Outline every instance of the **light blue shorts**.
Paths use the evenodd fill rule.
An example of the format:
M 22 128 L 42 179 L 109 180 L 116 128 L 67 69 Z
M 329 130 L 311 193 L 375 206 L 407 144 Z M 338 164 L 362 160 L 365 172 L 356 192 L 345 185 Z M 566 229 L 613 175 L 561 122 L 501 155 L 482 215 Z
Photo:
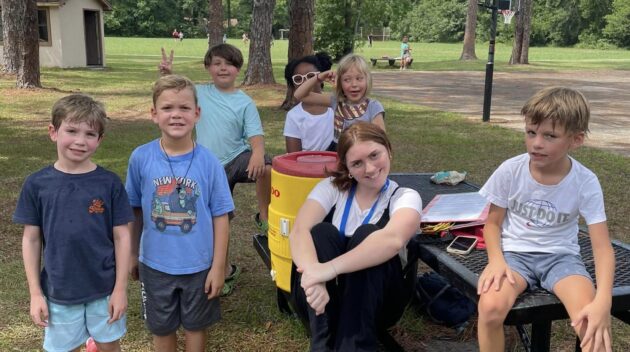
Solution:
M 581 258 L 581 256 L 568 254 L 516 252 L 504 252 L 504 257 L 510 268 L 522 276 L 528 284 L 528 290 L 533 290 L 538 288 L 542 288 L 553 293 L 553 288 L 558 281 L 572 275 L 579 275 L 584 276 L 592 281 L 591 277 L 587 271 Z
M 82 345 L 91 335 L 96 342 L 105 343 L 112 342 L 121 338 L 126 332 L 126 314 L 116 321 L 111 324 L 107 323 L 109 316 L 108 308 L 109 296 L 83 304 L 71 305 L 62 305 L 53 303 L 48 301 L 49 318 L 48 325 L 45 329 L 44 344 L 44 350 L 52 352 L 66 352 L 74 349 Z

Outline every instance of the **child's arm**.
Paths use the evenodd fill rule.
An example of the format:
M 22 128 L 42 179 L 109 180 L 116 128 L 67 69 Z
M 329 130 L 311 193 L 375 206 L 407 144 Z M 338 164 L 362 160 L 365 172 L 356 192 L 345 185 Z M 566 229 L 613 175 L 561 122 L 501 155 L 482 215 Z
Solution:
M 319 263 L 310 231 L 312 227 L 321 222 L 326 217 L 326 212 L 319 202 L 312 199 L 307 199 L 302 205 L 299 210 L 294 223 L 289 235 L 289 243 L 293 259 L 299 271 L 303 272 L 305 268 L 315 265 Z M 320 282 L 304 289 L 310 306 L 315 310 L 316 315 L 322 314 L 330 298 L 327 291 L 325 282 Z M 329 264 L 328 270 L 333 269 Z
M 302 146 L 301 139 L 293 137 L 285 137 L 285 142 L 287 153 L 297 152 L 302 151 Z
M 116 269 L 116 279 L 114 287 L 109 300 L 109 312 L 110 318 L 107 322 L 110 324 L 120 319 L 125 312 L 128 304 L 127 297 L 127 286 L 129 275 L 128 269 L 130 265 L 131 253 L 131 236 L 128 224 L 113 227 L 113 233 L 115 253 Z
M 491 203 L 489 212 L 486 223 L 483 229 L 488 258 L 488 264 L 484 269 L 479 278 L 477 290 L 477 294 L 481 294 L 487 292 L 493 284 L 496 291 L 500 290 L 501 280 L 504 275 L 513 286 L 516 282 L 509 267 L 505 261 L 501 247 L 501 234 L 502 224 L 507 210 Z
M 25 225 L 23 233 L 22 246 L 25 272 L 29 288 L 30 302 L 30 315 L 32 320 L 37 326 L 42 327 L 48 326 L 48 311 L 47 302 L 40 285 L 41 252 L 42 246 L 40 227 L 32 225 Z
M 588 343 L 592 343 L 593 351 L 598 351 L 602 349 L 606 351 L 611 351 L 610 319 L 610 312 L 612 301 L 612 292 L 615 269 L 615 255 L 610 240 L 606 221 L 588 226 L 589 234 L 593 251 L 597 288 L 596 294 L 594 300 L 580 311 L 576 319 L 573 320 L 572 326 L 576 326 L 587 321 L 587 329 L 581 341 L 581 347 L 584 348 Z
M 129 271 L 129 275 L 135 280 L 139 279 L 138 265 L 140 237 L 141 237 L 143 225 L 143 215 L 142 208 L 134 207 L 133 210 L 135 221 L 129 224 L 130 232 L 130 248 Z
M 249 138 L 249 141 L 252 149 L 252 153 L 249 161 L 247 169 L 248 173 L 248 178 L 255 180 L 259 177 L 263 176 L 265 172 L 265 163 L 264 156 L 265 152 L 264 145 L 264 137 L 261 135 L 256 135 Z
M 379 113 L 372 119 L 372 123 L 378 126 L 384 131 L 386 131 L 385 126 L 385 124 L 384 120 L 383 113 Z
M 309 104 L 314 104 L 324 106 L 330 106 L 331 98 L 330 94 L 312 92 L 315 87 L 323 82 L 327 81 L 334 85 L 336 84 L 335 72 L 329 69 L 328 71 L 322 72 L 315 76 L 307 80 L 297 87 L 294 93 L 294 97 L 299 101 Z
M 223 287 L 225 278 L 225 266 L 229 237 L 229 218 L 227 212 L 226 214 L 212 218 L 214 238 L 214 248 L 212 265 L 205 282 L 205 292 L 210 300 L 215 297 L 218 297 Z

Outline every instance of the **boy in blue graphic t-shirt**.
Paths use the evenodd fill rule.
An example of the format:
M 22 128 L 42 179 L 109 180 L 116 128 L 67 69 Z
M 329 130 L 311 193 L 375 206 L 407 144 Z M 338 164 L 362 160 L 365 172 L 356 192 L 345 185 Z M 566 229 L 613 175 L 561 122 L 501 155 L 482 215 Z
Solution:
M 48 351 L 78 351 L 88 337 L 92 337 L 101 351 L 120 351 L 119 340 L 126 332 L 127 287 L 130 246 L 128 223 L 134 219 L 124 187 L 118 176 L 96 164 L 90 159 L 102 140 L 107 118 L 103 106 L 86 95 L 74 94 L 61 99 L 54 104 L 52 111 L 52 121 L 48 129 L 51 140 L 56 143 L 58 158 L 55 163 L 29 176 L 24 183 L 13 219 L 15 223 L 24 224 L 22 247 L 24 263 L 30 296 L 30 315 L 36 325 L 45 328 L 44 349 Z
M 143 303 L 146 324 L 153 336 L 155 350 L 174 351 L 178 348 L 176 332 L 181 324 L 185 330 L 187 350 L 200 351 L 204 349 L 206 338 L 205 329 L 220 319 L 219 295 L 223 287 L 229 229 L 228 212 L 235 210 L 225 173 L 219 161 L 209 150 L 193 141 L 192 133 L 200 114 L 194 84 L 187 78 L 175 75 L 160 77 L 153 87 L 152 121 L 161 129 L 161 137 L 135 149 L 129 160 L 126 186 L 136 219 L 132 233 L 132 276 L 140 279 L 145 299 Z

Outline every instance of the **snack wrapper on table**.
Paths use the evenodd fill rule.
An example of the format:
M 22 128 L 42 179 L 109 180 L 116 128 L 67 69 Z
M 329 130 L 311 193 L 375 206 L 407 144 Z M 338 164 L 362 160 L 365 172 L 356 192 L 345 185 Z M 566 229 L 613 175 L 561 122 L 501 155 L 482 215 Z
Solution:
M 436 173 L 430 178 L 433 183 L 439 184 L 456 185 L 464 180 L 466 176 L 467 172 L 449 171 L 441 171 Z

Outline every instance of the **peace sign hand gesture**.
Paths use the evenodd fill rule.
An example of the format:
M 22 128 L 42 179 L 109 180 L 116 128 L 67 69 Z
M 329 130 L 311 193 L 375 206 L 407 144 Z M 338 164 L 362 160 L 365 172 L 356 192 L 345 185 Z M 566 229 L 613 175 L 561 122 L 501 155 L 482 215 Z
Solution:
M 167 57 L 165 49 L 162 47 L 161 49 L 162 59 L 158 66 L 159 73 L 162 75 L 167 75 L 172 73 L 172 64 L 173 62 L 174 50 L 171 49 L 170 53 L 171 54 Z

